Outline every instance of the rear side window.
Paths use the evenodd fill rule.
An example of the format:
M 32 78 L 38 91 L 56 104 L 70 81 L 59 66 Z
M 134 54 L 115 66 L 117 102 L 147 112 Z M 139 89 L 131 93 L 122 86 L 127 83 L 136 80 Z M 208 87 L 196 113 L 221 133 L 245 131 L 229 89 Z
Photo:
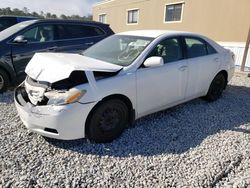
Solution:
M 156 46 L 150 54 L 149 57 L 155 56 L 162 57 L 164 61 L 164 63 L 167 63 L 177 61 L 183 59 L 182 56 L 182 51 L 181 46 L 179 42 L 178 38 L 170 38 L 162 41 Z
M 73 39 L 89 37 L 100 36 L 105 34 L 102 30 L 98 28 L 93 26 L 79 25 L 67 24 L 63 24 L 65 25 L 58 25 L 57 27 L 57 31 L 58 39 Z
M 207 48 L 208 54 L 214 54 L 218 52 L 212 47 L 212 46 L 207 43 Z
M 17 22 L 15 17 L 3 18 L 5 17 L 1 18 L 0 19 L 0 31 L 1 31 L 11 26 L 16 24 Z
M 185 40 L 187 52 L 187 57 L 190 58 L 200 57 L 203 56 L 216 53 L 216 51 L 213 47 L 203 40 L 198 38 L 186 37 L 185 36 Z

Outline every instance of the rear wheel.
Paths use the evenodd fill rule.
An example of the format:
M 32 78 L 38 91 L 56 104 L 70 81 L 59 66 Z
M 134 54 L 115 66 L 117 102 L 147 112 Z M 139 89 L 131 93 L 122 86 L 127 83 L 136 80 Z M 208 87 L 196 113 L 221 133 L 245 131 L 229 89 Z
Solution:
M 213 80 L 209 88 L 209 90 L 206 96 L 205 95 L 205 100 L 210 101 L 211 101 L 211 102 L 216 100 L 221 97 L 222 94 L 224 89 L 225 89 L 226 83 L 226 79 L 224 75 L 220 73 L 221 74 L 216 75 L 216 76 Z
M 113 99 L 103 102 L 94 110 L 89 119 L 87 127 L 87 134 L 89 139 L 96 142 L 101 143 L 106 142 L 110 142 L 121 135 L 121 134 L 129 122 L 129 118 L 128 109 L 127 105 L 122 101 L 118 99 Z
M 5 90 L 6 92 L 6 90 L 9 86 L 9 78 L 6 72 L 1 69 L 0 70 L 0 93 L 3 93 Z

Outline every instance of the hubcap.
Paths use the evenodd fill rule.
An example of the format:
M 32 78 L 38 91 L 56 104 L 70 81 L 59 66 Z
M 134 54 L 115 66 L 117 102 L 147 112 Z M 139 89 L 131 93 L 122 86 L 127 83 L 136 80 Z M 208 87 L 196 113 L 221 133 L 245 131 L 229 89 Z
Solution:
M 0 76 L 0 91 L 4 86 L 4 80 L 1 74 Z
M 118 110 L 114 108 L 109 108 L 105 110 L 102 115 L 100 119 L 99 125 L 102 130 L 105 131 L 109 131 L 115 129 L 118 124 L 119 124 L 120 120 L 120 114 Z

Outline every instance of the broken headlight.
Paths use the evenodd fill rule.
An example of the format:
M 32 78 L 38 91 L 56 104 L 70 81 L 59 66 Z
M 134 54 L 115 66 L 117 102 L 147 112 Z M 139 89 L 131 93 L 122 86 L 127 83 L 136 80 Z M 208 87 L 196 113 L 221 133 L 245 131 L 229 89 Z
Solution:
M 86 92 L 86 90 L 79 90 L 74 88 L 67 91 L 63 91 L 53 90 L 49 91 L 44 94 L 49 100 L 47 104 L 48 105 L 61 105 L 70 104 L 78 101 Z

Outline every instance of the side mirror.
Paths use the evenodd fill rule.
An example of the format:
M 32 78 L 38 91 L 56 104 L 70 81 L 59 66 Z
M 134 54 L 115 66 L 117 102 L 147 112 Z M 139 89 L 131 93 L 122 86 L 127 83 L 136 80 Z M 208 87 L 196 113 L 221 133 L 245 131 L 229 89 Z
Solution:
M 146 67 L 157 67 L 162 66 L 164 65 L 164 61 L 162 57 L 152 56 L 154 57 L 149 57 L 149 58 L 145 60 L 144 65 Z
M 18 43 L 23 44 L 29 42 L 23 38 L 25 37 L 21 35 L 19 36 L 17 36 L 13 41 L 14 43 Z

